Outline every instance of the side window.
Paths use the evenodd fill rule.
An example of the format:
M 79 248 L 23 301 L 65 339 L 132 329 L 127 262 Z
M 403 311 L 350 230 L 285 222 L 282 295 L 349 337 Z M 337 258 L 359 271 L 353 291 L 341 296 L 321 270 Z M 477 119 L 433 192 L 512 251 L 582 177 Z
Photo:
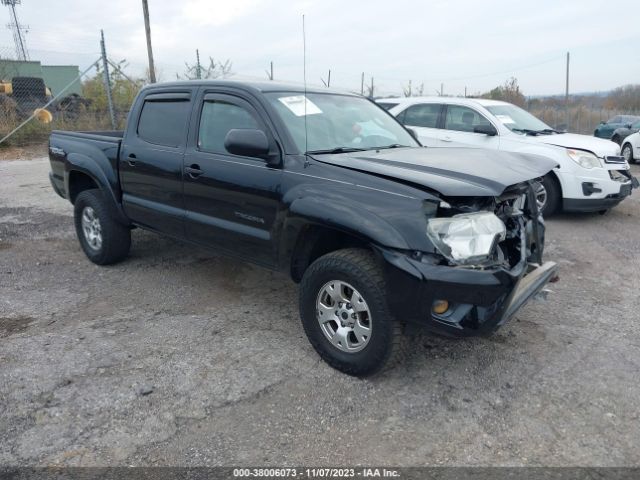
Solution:
M 222 100 L 206 100 L 203 106 L 200 123 L 198 139 L 198 147 L 203 150 L 215 153 L 228 153 L 224 146 L 225 137 L 230 130 L 235 129 L 261 129 L 259 124 L 254 115 L 242 106 Z
M 438 119 L 441 108 L 441 104 L 423 104 L 419 105 L 414 105 L 405 110 L 402 123 L 409 126 L 435 128 L 437 127 Z
M 184 133 L 190 111 L 190 102 L 186 100 L 165 100 L 161 101 L 146 101 L 143 105 L 137 129 L 138 136 L 143 140 L 154 144 L 173 147 L 177 147 L 184 143 Z
M 473 132 L 476 126 L 485 125 L 489 125 L 490 123 L 487 119 L 472 109 L 462 106 L 449 105 L 447 108 L 447 114 L 445 120 L 445 129 L 450 130 L 466 132 Z

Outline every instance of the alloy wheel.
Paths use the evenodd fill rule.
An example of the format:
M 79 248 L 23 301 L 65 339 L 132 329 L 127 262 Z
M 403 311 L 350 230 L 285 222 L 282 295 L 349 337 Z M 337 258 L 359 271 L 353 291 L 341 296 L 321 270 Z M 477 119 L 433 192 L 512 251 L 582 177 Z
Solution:
M 333 280 L 323 285 L 318 294 L 316 304 L 316 316 L 323 334 L 332 345 L 343 352 L 352 353 L 358 352 L 365 348 L 370 341 L 372 329 L 372 319 L 369 307 L 360 293 L 351 285 L 343 281 Z

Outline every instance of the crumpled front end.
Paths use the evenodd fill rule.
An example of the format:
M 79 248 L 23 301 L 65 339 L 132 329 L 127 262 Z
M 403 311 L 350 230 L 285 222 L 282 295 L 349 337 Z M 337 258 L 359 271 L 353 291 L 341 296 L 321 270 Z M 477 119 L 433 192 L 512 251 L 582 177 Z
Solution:
M 557 267 L 553 262 L 542 263 L 545 226 L 536 204 L 534 190 L 534 182 L 526 182 L 507 188 L 500 197 L 448 198 L 441 203 L 437 213 L 437 217 L 447 217 L 480 210 L 491 211 L 505 224 L 506 233 L 494 247 L 491 258 L 482 264 L 474 265 L 457 265 L 436 252 L 404 252 L 388 249 L 379 249 L 385 261 L 390 307 L 399 321 L 422 325 L 441 333 L 458 336 L 480 335 L 492 332 L 514 315 L 529 299 L 535 295 L 556 275 Z

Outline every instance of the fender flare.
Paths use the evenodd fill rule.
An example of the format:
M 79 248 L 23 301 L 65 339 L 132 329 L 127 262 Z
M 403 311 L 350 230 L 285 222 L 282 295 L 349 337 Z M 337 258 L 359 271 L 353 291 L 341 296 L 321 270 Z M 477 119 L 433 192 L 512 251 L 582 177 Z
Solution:
M 67 157 L 65 164 L 64 182 L 66 191 L 71 193 L 70 184 L 70 177 L 73 172 L 81 173 L 91 178 L 102 192 L 109 198 L 116 214 L 116 219 L 121 223 L 125 225 L 129 225 L 130 221 L 124 212 L 112 185 L 117 185 L 118 180 L 110 163 L 105 171 L 96 159 L 77 153 L 70 153 Z

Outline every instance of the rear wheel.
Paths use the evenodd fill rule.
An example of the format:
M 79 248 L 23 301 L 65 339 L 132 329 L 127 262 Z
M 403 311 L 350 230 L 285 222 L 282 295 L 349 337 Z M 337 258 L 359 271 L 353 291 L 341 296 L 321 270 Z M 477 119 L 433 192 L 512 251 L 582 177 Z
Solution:
M 125 258 L 128 254 L 130 248 L 131 238 L 130 229 L 115 220 L 115 213 L 113 207 L 105 197 L 102 191 L 98 189 L 90 189 L 80 193 L 76 199 L 74 206 L 74 218 L 77 235 L 82 248 L 87 257 L 94 263 L 104 265 L 115 263 Z
M 392 316 L 387 305 L 386 287 L 383 274 L 372 253 L 362 249 L 346 249 L 330 253 L 316 260 L 305 272 L 300 286 L 299 305 L 302 322 L 309 341 L 318 353 L 329 365 L 349 375 L 364 376 L 376 373 L 388 363 L 395 363 L 403 354 L 401 326 Z
M 561 191 L 558 181 L 552 173 L 548 173 L 537 186 L 535 194 L 538 207 L 544 217 L 550 216 L 559 210 L 561 199 Z
M 635 161 L 633 155 L 633 151 L 632 147 L 630 143 L 628 143 L 623 146 L 622 151 L 622 155 L 628 163 L 635 163 Z

